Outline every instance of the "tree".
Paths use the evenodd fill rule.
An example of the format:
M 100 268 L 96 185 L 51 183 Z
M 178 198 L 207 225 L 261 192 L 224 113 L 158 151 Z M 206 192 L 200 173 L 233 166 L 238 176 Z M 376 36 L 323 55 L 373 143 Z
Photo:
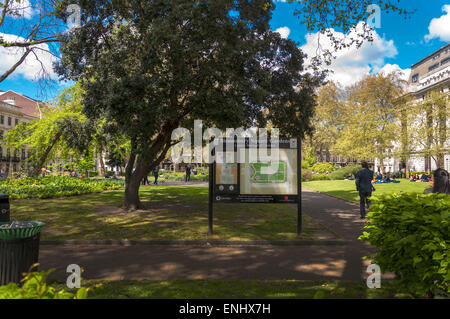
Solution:
M 50 54 L 56 57 L 56 48 L 54 45 L 59 42 L 58 37 L 59 32 L 64 29 L 62 21 L 54 14 L 54 10 L 58 2 L 57 0 L 2 0 L 0 3 L 0 30 L 7 33 L 0 33 L 0 47 L 8 49 L 9 53 L 17 56 L 12 65 L 7 65 L 5 71 L 0 72 L 0 83 L 10 76 L 14 72 L 30 57 L 34 57 L 41 66 L 41 70 L 35 77 L 42 79 L 49 79 L 49 75 L 51 68 L 41 59 L 41 53 Z M 9 30 L 14 30 L 15 34 L 7 34 Z
M 449 151 L 448 137 L 450 134 L 449 127 L 447 124 L 450 114 L 449 101 L 448 94 L 443 92 L 439 89 L 429 91 L 423 101 L 409 104 L 411 113 L 414 119 L 410 126 L 413 133 L 413 138 L 415 142 L 414 148 L 420 150 L 416 153 L 425 157 L 425 170 L 431 171 L 431 159 L 434 159 L 438 168 L 445 168 L 444 161 L 444 155 Z
M 343 128 L 345 116 L 345 90 L 333 82 L 329 82 L 328 84 L 320 88 L 317 99 L 317 105 L 313 119 L 314 131 L 313 135 L 311 137 L 311 146 L 314 147 L 316 153 L 322 154 L 324 151 L 329 156 Z M 334 155 L 342 155 L 339 151 L 339 149 L 334 149 Z
M 38 176 L 42 167 L 52 160 L 64 160 L 72 162 L 78 167 L 85 171 L 92 165 L 94 153 L 98 153 L 100 148 L 105 150 L 111 148 L 120 138 L 113 131 L 109 131 L 109 127 L 105 121 L 92 121 L 83 114 L 81 102 L 82 90 L 78 83 L 60 93 L 55 106 L 49 104 L 42 108 L 42 119 L 33 121 L 20 123 L 5 134 L 4 139 L 8 147 L 17 149 L 26 148 L 30 149 L 32 155 L 28 159 L 30 166 L 27 174 L 31 176 Z M 103 154 L 99 156 L 103 159 Z M 85 162 L 81 158 L 86 158 Z
M 209 126 L 220 128 L 235 127 L 265 126 L 267 122 L 280 129 L 283 135 L 302 136 L 311 129 L 310 120 L 315 103 L 314 91 L 320 82 L 317 78 L 303 71 L 303 54 L 291 40 L 283 39 L 268 27 L 273 4 L 265 0 L 251 1 L 218 0 L 214 1 L 130 1 L 116 5 L 115 1 L 98 0 L 80 3 L 83 10 L 83 27 L 72 31 L 64 41 L 61 51 L 63 56 L 58 67 L 59 74 L 65 78 L 80 80 L 85 91 L 83 102 L 85 114 L 90 118 L 105 118 L 127 137 L 130 143 L 126 172 L 124 208 L 135 209 L 141 207 L 138 193 L 140 182 L 165 156 L 172 144 L 171 132 L 178 127 L 192 128 L 194 119 L 201 119 Z
M 56 159 L 60 147 L 67 145 L 65 141 L 73 141 L 74 137 L 81 136 L 74 131 L 74 126 L 80 126 L 80 123 L 86 121 L 86 117 L 81 112 L 81 107 L 77 99 L 77 86 L 64 90 L 59 99 L 59 107 L 48 105 L 42 109 L 42 119 L 29 122 L 21 122 L 5 134 L 4 139 L 8 147 L 17 149 L 24 148 L 29 148 L 31 151 L 31 156 L 28 160 L 31 166 L 28 171 L 28 175 L 33 176 L 38 176 L 42 167 L 51 159 Z
M 380 74 L 369 76 L 347 89 L 348 96 L 345 105 L 342 130 L 333 149 L 340 152 L 347 157 L 356 158 L 363 160 L 383 159 L 393 157 L 398 134 L 398 114 L 399 98 L 403 93 L 402 81 L 394 74 L 385 75 Z

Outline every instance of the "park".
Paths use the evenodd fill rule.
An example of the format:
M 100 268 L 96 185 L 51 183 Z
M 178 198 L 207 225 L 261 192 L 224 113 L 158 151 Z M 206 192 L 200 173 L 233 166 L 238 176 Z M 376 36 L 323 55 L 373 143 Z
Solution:
M 338 15 L 333 1 L 129 1 L 117 6 L 115 1 L 0 1 L 0 53 L 15 58 L 0 63 L 0 299 L 182 299 L 183 314 L 213 314 L 213 307 L 185 302 L 190 299 L 444 299 L 450 298 L 450 141 L 449 74 L 450 40 L 439 34 L 435 25 L 450 14 L 450 5 L 414 8 L 417 4 L 379 2 L 387 7 L 341 1 Z M 423 36 L 427 43 L 414 57 L 399 53 L 391 41 L 381 37 L 377 19 L 383 18 L 393 34 L 397 24 L 393 19 L 415 17 L 426 24 Z M 298 20 L 293 24 L 303 36 L 284 26 L 286 14 Z M 39 85 L 23 74 L 31 64 Z M 386 49 L 397 52 L 381 59 L 373 57 Z M 359 53 L 366 64 L 353 69 Z M 49 98 L 38 98 L 37 91 L 47 91 Z M 35 27 L 19 27 L 25 20 Z M 51 54 L 48 64 L 42 55 Z

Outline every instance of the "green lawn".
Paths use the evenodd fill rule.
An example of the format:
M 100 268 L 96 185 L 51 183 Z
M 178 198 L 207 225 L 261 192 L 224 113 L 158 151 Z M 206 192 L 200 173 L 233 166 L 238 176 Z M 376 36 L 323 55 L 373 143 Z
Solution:
M 336 180 L 338 181 L 321 181 L 303 182 L 301 186 L 314 190 L 336 197 L 355 202 L 359 202 L 359 194 L 356 190 L 355 181 Z M 425 189 L 430 188 L 430 183 L 417 183 L 409 182 L 409 180 L 403 179 L 397 184 L 392 183 L 386 184 L 373 184 L 376 190 L 373 194 L 373 196 L 384 194 L 388 194 L 404 192 L 412 192 L 423 193 Z
M 408 296 L 394 294 L 389 283 L 385 283 L 381 289 L 368 289 L 365 283 L 359 282 L 327 281 L 306 281 L 284 280 L 274 281 L 252 280 L 173 280 L 151 281 L 141 280 L 139 281 L 86 281 L 83 285 L 89 287 L 97 287 L 89 291 L 88 298 L 97 299 L 124 299 L 133 298 L 142 299 L 149 298 L 156 299 L 160 298 L 175 299 L 274 299 L 278 298 L 289 299 L 295 299 L 314 298 L 318 299 L 339 298 L 355 299 L 390 298 L 404 298 Z M 54 287 L 61 289 L 66 289 L 64 284 L 59 284 Z
M 192 186 L 143 186 L 140 193 L 141 199 L 148 208 L 132 212 L 125 212 L 120 207 L 123 197 L 123 190 L 71 197 L 41 200 L 35 199 L 11 201 L 11 220 L 35 220 L 47 223 L 42 233 L 42 240 L 206 240 L 296 240 L 297 213 L 293 206 L 286 204 L 215 204 L 214 221 L 214 236 L 208 236 L 208 188 Z M 317 231 L 326 232 L 324 228 L 305 215 L 303 236 L 299 239 L 317 239 L 313 236 Z

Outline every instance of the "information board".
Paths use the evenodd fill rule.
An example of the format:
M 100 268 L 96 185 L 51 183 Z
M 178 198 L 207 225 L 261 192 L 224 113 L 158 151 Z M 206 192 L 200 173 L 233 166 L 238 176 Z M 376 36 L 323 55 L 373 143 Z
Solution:
M 298 142 L 297 138 L 279 138 L 275 144 L 267 143 L 261 144 L 256 142 L 252 143 L 248 138 L 231 141 L 222 138 L 216 142 L 215 162 L 213 166 L 213 202 L 231 203 L 235 202 L 250 203 L 297 203 L 299 199 L 298 193 L 299 187 L 299 153 L 297 148 Z

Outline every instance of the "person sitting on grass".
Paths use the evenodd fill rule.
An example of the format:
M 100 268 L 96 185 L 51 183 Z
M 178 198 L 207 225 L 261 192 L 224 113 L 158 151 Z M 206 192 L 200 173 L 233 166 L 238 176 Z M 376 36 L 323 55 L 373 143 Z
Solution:
M 378 172 L 377 176 L 376 174 L 376 181 L 380 181 L 383 180 L 383 174 L 382 176 L 381 172 Z
M 429 182 L 429 176 L 425 173 L 423 173 L 420 178 L 420 181 L 423 182 Z

